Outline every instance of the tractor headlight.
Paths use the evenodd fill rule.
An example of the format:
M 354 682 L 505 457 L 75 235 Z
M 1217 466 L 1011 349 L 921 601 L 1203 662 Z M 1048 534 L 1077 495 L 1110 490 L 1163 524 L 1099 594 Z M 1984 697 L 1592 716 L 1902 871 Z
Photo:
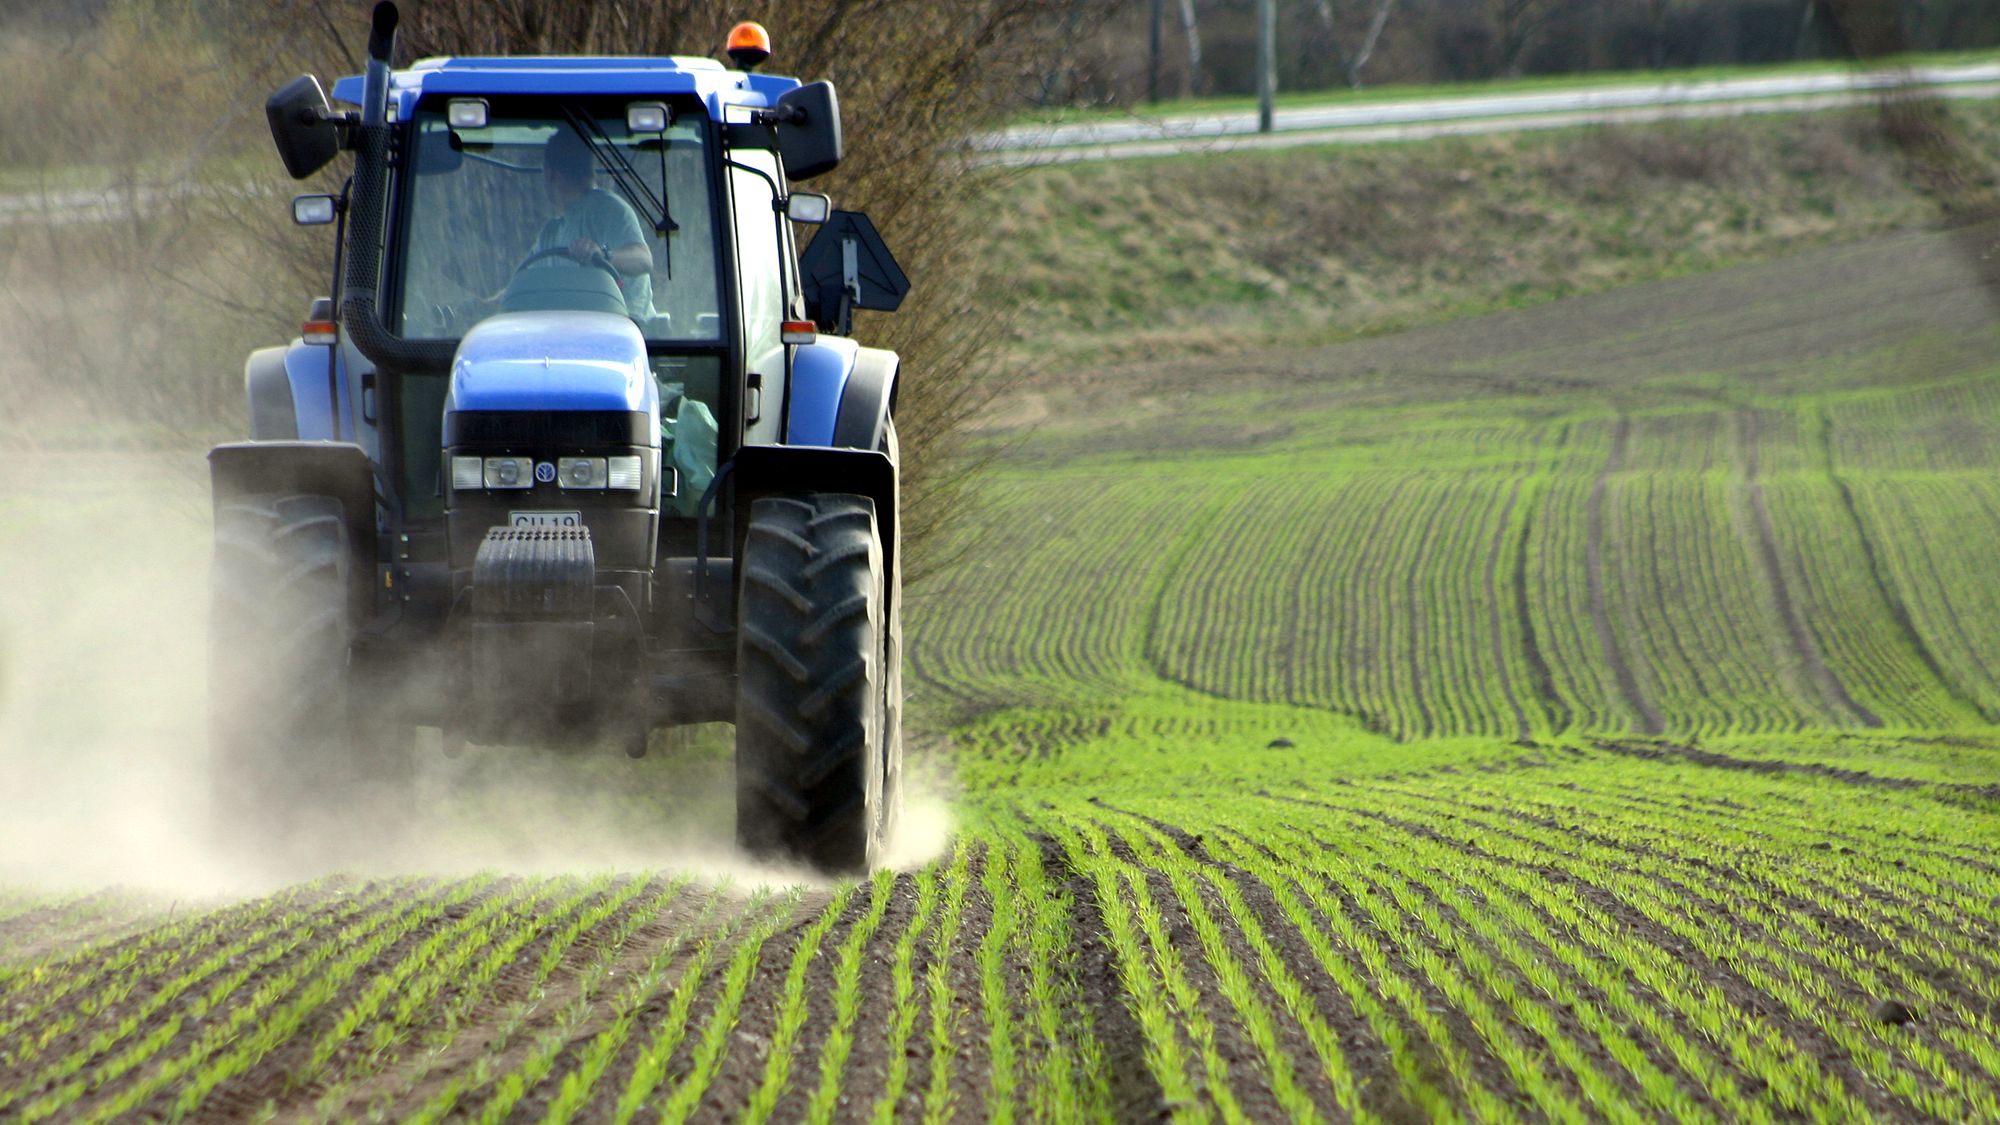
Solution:
M 601 489 L 605 487 L 607 472 L 606 458 L 582 457 L 562 457 L 557 462 L 557 481 L 563 489 Z
M 479 489 L 483 482 L 483 463 L 481 458 L 474 456 L 454 456 L 450 458 L 451 470 L 451 481 L 453 489 L 462 491 Z
M 534 466 L 531 458 L 521 457 L 494 457 L 483 460 L 483 485 L 489 489 L 527 489 L 532 487 L 534 482 Z
M 611 489 L 637 491 L 642 487 L 641 457 L 635 456 L 615 456 L 608 459 L 608 473 L 606 487 Z

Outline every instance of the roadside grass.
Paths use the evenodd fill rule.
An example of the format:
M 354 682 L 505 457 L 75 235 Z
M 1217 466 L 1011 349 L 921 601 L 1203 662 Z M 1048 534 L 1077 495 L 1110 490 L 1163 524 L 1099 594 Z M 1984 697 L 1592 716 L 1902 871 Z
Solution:
M 1008 172 L 979 256 L 984 291 L 1011 322 L 1010 346 L 1022 365 L 1054 373 L 1175 355 L 1329 343 L 1532 305 L 1647 280 L 1686 276 L 1935 222 L 1935 203 L 1908 185 L 1871 109 L 1788 116 L 1583 128 L 1409 142 L 1180 156 L 1065 165 Z M 1968 143 L 1989 166 L 2000 153 L 2000 107 L 1960 102 L 1948 108 Z

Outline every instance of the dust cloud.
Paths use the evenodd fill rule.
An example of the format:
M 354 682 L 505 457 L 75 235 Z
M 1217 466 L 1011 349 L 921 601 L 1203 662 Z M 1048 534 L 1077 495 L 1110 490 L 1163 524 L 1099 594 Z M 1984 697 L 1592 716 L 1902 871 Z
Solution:
M 203 689 L 207 500 L 201 460 L 125 452 L 67 453 L 16 451 L 3 458 L 9 469 L 0 490 L 0 682 L 0 880 L 55 889 L 111 883 L 190 893 L 214 893 L 241 882 L 236 874 L 201 847 L 200 831 L 205 813 Z
M 0 487 L 0 885 L 69 892 L 116 886 L 192 898 L 249 894 L 338 871 L 366 875 L 660 870 L 743 887 L 821 882 L 809 870 L 753 864 L 733 847 L 733 767 L 729 727 L 655 732 L 648 757 L 631 761 L 615 748 L 475 747 L 448 759 L 435 730 L 417 730 L 414 813 L 391 822 L 354 809 L 350 828 L 280 862 L 218 848 L 210 831 L 206 739 L 206 639 L 209 502 L 203 449 L 170 452 L 2 452 L 12 471 Z M 888 861 L 903 870 L 941 856 L 952 832 L 949 805 L 918 770 Z

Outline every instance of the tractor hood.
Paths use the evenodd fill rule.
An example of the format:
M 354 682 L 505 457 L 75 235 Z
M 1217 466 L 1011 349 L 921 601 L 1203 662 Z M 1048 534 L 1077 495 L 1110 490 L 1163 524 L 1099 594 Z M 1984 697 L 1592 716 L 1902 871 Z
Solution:
M 506 412 L 511 411 L 616 411 L 648 414 L 651 422 L 648 432 L 658 435 L 659 393 L 649 367 L 644 339 L 630 318 L 612 314 L 569 311 L 502 313 L 484 320 L 465 334 L 453 358 L 446 411 Z

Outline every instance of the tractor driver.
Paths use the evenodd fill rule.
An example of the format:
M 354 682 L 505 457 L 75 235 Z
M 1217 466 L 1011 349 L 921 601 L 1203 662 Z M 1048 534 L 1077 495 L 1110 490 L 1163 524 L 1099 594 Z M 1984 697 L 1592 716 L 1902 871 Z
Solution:
M 654 316 L 651 288 L 652 255 L 645 241 L 644 229 L 634 209 L 622 197 L 595 187 L 595 158 L 588 143 L 571 127 L 562 127 L 545 143 L 543 169 L 545 190 L 559 212 L 542 227 L 532 252 L 566 249 L 566 258 L 588 268 L 602 253 L 613 266 L 631 318 L 644 328 Z

